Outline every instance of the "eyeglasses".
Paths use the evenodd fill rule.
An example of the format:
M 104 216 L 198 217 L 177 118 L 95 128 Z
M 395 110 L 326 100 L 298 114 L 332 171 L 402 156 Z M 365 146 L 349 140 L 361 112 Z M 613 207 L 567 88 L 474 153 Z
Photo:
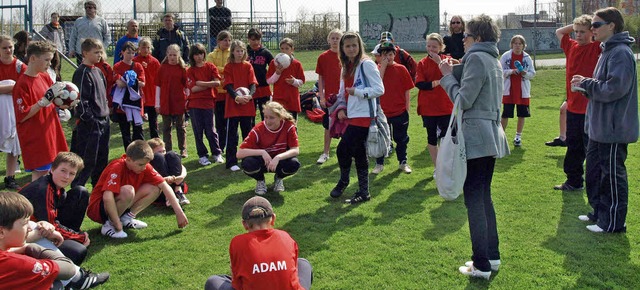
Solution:
M 468 33 L 464 32 L 466 33 L 463 33 L 463 38 L 472 37 L 473 39 L 474 35 L 469 33 Z
M 591 26 L 596 29 L 597 29 L 604 25 L 611 23 L 612 22 L 599 21 L 597 22 L 595 22 L 591 23 Z
M 450 22 L 450 24 L 461 24 L 461 22 L 459 21 L 454 21 Z

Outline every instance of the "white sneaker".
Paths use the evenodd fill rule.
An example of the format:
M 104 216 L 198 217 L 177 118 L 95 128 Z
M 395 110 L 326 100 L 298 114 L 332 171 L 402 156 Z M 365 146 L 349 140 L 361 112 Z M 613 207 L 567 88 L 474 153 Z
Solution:
M 101 229 L 101 234 L 112 238 L 125 238 L 128 236 L 126 232 L 122 231 L 116 231 L 116 230 L 113 226 L 110 221 L 106 221 L 103 225 Z
M 408 174 L 412 173 L 412 169 L 410 167 L 406 162 L 406 161 L 401 164 L 400 163 L 399 169 L 405 173 Z
M 588 215 L 579 215 L 578 218 L 581 221 L 587 222 L 590 221 L 590 217 L 589 219 Z
M 206 156 L 204 156 L 199 158 L 199 164 L 203 166 L 206 166 L 211 164 L 211 163 Z
M 212 156 L 213 161 L 216 163 L 224 163 L 225 161 L 221 154 L 216 155 Z
M 376 164 L 374 168 L 371 173 L 374 174 L 378 174 L 384 170 L 384 165 L 380 164 Z
M 232 172 L 235 172 L 240 170 L 240 167 L 237 165 L 233 165 L 233 166 L 229 168 Z
M 122 222 L 123 227 L 127 228 L 140 229 L 146 228 L 148 227 L 147 223 L 144 222 L 140 220 L 136 219 L 131 216 L 129 212 L 127 212 L 120 217 L 120 221 Z
M 491 266 L 491 270 L 494 271 L 498 271 L 501 264 L 501 261 L 499 260 L 489 260 Z M 473 261 L 467 261 L 465 264 L 465 266 L 469 267 L 473 266 Z
M 472 264 L 470 267 L 465 265 L 466 266 L 463 266 L 459 267 L 459 271 L 464 275 L 479 278 L 483 278 L 487 280 L 489 280 L 492 272 L 491 271 L 485 272 L 475 269 Z
M 283 184 L 283 179 L 275 177 L 274 180 L 274 189 L 273 187 L 274 192 L 282 192 L 286 189 L 285 188 Z
M 597 225 L 595 224 L 593 225 L 586 226 L 587 229 L 592 232 L 597 233 L 601 233 L 605 231 Z
M 324 153 L 322 154 L 321 154 L 317 161 L 317 164 L 322 164 L 326 162 L 329 158 L 329 155 Z
M 256 184 L 255 191 L 256 194 L 261 196 L 267 193 L 267 188 L 266 184 L 264 180 L 258 180 Z

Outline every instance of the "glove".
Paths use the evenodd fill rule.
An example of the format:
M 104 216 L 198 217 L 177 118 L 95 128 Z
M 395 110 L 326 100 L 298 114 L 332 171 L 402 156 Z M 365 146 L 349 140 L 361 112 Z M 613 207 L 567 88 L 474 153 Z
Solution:
M 61 122 L 66 122 L 70 120 L 71 116 L 71 114 L 69 110 L 66 109 L 62 109 L 58 111 L 58 114 Z
M 518 71 L 520 72 L 524 71 L 524 68 L 520 61 L 515 61 L 515 63 L 514 64 Z
M 125 81 L 129 87 L 133 87 L 137 82 L 137 76 L 136 72 L 132 70 L 129 70 L 125 72 L 123 77 Z
M 64 83 L 60 82 L 56 82 L 46 91 L 44 95 L 37 103 L 40 107 L 45 107 L 49 105 L 54 98 L 59 96 L 61 95 L 63 90 L 66 86 Z

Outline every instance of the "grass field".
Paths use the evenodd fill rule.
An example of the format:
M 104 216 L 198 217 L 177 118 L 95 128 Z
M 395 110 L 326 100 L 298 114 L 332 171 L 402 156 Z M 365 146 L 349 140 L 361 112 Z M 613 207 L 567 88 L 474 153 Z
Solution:
M 627 162 L 630 192 L 629 213 L 627 217 L 628 230 L 626 234 L 592 234 L 576 217 L 589 211 L 584 192 L 557 192 L 551 187 L 564 181 L 562 165 L 565 148 L 544 147 L 544 143 L 557 136 L 558 107 L 564 98 L 564 70 L 540 70 L 532 83 L 531 117 L 526 121 L 521 148 L 512 148 L 512 155 L 497 161 L 492 190 L 497 214 L 503 264 L 500 271 L 489 281 L 469 279 L 459 274 L 457 268 L 470 259 L 471 251 L 466 212 L 462 198 L 448 203 L 439 197 L 432 177 L 433 167 L 426 150 L 426 132 L 415 112 L 417 90 L 413 90 L 408 157 L 414 172 L 409 175 L 398 172 L 395 154 L 387 160 L 385 170 L 378 176 L 370 175 L 371 201 L 355 206 L 348 206 L 327 196 L 339 176 L 335 154 L 324 166 L 314 164 L 322 149 L 322 127 L 302 117 L 299 122 L 302 167 L 297 174 L 285 180 L 286 191 L 281 194 L 269 192 L 266 196 L 273 204 L 277 217 L 276 226 L 289 232 L 299 245 L 300 256 L 308 259 L 314 268 L 314 289 L 568 289 L 640 289 L 640 243 L 638 207 L 640 176 L 640 154 L 637 144 L 630 144 Z M 190 223 L 185 229 L 178 229 L 172 211 L 163 207 L 152 206 L 138 216 L 150 225 L 144 230 L 128 230 L 129 238 L 122 240 L 111 240 L 100 235 L 100 226 L 86 218 L 83 228 L 90 233 L 92 243 L 84 266 L 95 271 L 110 271 L 111 279 L 102 289 L 201 289 L 210 274 L 230 274 L 228 246 L 232 237 L 243 232 L 239 211 L 244 201 L 252 196 L 255 182 L 240 172 L 232 173 L 221 165 L 199 166 L 190 127 L 188 133 L 189 158 L 185 160 L 192 204 L 184 207 Z M 110 158 L 116 158 L 123 153 L 118 127 L 112 126 Z M 352 181 L 346 193 L 353 193 L 357 188 L 356 176 L 352 169 Z M 507 130 L 509 141 L 514 137 L 515 124 L 513 120 Z M 19 175 L 19 183 L 24 184 L 31 178 L 25 173 Z M 268 174 L 267 181 L 270 187 L 272 178 Z M 64 75 L 67 80 L 71 75 L 67 70 Z M 331 145 L 334 153 L 337 140 Z M 5 168 L 3 157 L 0 168 Z

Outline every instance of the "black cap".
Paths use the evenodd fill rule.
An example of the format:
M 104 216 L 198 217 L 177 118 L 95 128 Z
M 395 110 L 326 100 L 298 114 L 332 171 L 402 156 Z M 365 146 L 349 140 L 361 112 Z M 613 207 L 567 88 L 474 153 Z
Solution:
M 256 219 L 260 219 L 269 217 L 273 216 L 273 210 L 272 206 L 268 200 L 262 197 L 258 196 L 254 196 L 245 202 L 242 209 L 242 219 L 245 220 Z

